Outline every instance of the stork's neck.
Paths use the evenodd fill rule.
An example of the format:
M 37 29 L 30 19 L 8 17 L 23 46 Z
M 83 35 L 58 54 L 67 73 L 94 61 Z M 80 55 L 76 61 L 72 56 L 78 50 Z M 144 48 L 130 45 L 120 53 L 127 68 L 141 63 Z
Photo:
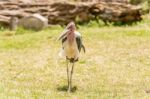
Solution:
M 70 30 L 67 36 L 67 37 L 69 44 L 72 44 L 74 42 L 75 38 L 75 30 Z

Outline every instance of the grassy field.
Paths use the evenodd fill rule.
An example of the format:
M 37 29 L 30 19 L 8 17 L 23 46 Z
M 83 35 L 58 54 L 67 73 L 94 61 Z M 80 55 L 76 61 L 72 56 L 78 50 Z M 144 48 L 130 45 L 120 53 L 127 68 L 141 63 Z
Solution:
M 128 26 L 116 27 L 110 26 L 106 27 L 90 26 L 80 26 L 79 30 L 83 36 L 83 40 L 87 51 L 85 55 L 82 51 L 80 60 L 75 66 L 75 71 L 73 77 L 73 85 L 77 88 L 75 92 L 69 94 L 64 90 L 67 83 L 66 71 L 66 67 L 65 60 L 58 57 L 58 53 L 60 49 L 61 45 L 56 39 L 59 35 L 63 29 L 60 27 L 56 27 L 48 28 L 42 31 L 38 32 L 28 31 L 22 29 L 18 29 L 17 31 L 0 30 L 0 98 L 3 99 L 148 99 L 150 96 L 150 24 L 139 24 L 135 26 Z

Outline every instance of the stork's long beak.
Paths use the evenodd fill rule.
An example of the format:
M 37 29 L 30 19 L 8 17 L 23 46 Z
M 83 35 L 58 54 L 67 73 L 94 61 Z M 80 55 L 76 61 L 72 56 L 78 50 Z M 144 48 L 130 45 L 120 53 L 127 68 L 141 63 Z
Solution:
M 57 40 L 60 40 L 66 36 L 68 31 L 70 30 L 67 29 L 63 31 Z

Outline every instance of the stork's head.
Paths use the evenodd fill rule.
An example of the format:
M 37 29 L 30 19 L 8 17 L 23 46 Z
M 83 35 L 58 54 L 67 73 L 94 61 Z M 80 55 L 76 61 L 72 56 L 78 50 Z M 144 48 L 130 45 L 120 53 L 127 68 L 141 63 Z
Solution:
M 75 34 L 74 34 L 76 29 L 75 24 L 74 22 L 70 22 L 66 27 L 64 31 L 59 38 L 60 39 L 64 38 L 64 36 L 65 38 L 66 36 L 70 43 L 71 42 L 74 40 L 75 36 Z
M 74 22 L 70 22 L 66 27 L 66 30 L 73 31 L 75 31 L 76 27 L 75 28 L 75 23 Z

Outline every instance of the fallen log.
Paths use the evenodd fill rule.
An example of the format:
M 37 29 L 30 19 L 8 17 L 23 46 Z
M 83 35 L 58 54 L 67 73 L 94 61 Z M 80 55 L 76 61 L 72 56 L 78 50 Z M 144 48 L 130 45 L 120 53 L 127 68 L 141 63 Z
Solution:
M 101 19 L 105 22 L 107 21 L 108 23 L 108 21 L 111 22 L 131 22 L 140 21 L 142 19 L 141 16 L 140 12 L 141 8 L 142 7 L 133 6 L 132 4 L 132 6 L 128 4 L 126 5 L 118 3 L 107 3 L 107 4 L 103 2 L 104 3 L 99 3 L 95 4 L 90 8 L 90 12 L 96 17 L 100 18 Z
M 30 14 L 23 12 L 25 11 L 19 10 L 0 10 L 0 15 L 11 17 L 11 16 L 15 16 L 21 18 L 19 17 L 24 17 L 29 15 Z
M 43 7 L 50 6 L 52 4 L 46 3 L 33 3 L 27 4 L 21 3 L 17 5 L 22 8 L 35 7 Z
M 9 25 L 10 18 L 2 15 L 0 15 L 0 23 L 1 23 L 4 24 L 2 23 Z
M 31 13 L 35 13 L 39 12 L 43 13 L 44 12 L 48 12 L 49 10 L 49 8 L 47 7 L 37 7 L 39 8 L 33 7 L 35 8 L 26 8 L 22 9 L 23 11 L 29 13 L 27 12 Z

